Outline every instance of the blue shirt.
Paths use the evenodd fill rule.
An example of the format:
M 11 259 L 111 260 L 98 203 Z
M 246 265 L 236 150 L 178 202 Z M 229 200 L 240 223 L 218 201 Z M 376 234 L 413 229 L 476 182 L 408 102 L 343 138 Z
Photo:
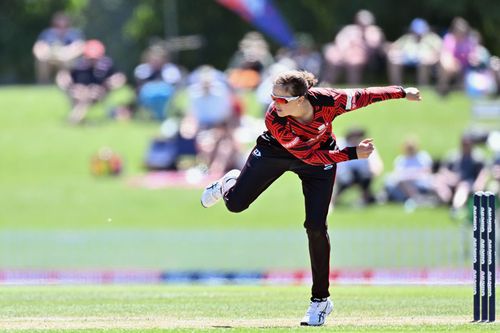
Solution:
M 38 37 L 38 41 L 44 41 L 52 45 L 57 45 L 57 44 L 65 46 L 70 44 L 76 41 L 83 40 L 83 35 L 80 30 L 74 28 L 70 28 L 65 30 L 62 30 L 54 28 L 49 28 L 42 31 Z

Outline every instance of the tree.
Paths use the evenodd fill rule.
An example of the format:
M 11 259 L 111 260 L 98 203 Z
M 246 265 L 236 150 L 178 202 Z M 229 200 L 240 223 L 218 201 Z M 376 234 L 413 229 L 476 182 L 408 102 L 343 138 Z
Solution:
M 34 66 L 33 64 L 32 47 L 37 38 L 39 33 L 50 24 L 51 17 L 54 12 L 64 10 L 76 17 L 81 10 L 86 4 L 87 0 L 74 0 L 70 1 L 58 0 L 41 0 L 37 1 L 23 0 L 15 1 L 0 1 L 0 51 L 0 83 L 14 83 L 31 82 L 33 79 Z

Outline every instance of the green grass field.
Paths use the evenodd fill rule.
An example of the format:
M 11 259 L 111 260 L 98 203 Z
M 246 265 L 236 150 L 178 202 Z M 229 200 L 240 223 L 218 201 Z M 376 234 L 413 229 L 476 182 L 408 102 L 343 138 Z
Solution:
M 262 331 L 317 330 L 319 328 L 305 328 L 298 325 L 308 305 L 308 287 L 250 286 L 76 286 L 45 286 L 41 287 L 0 287 L 0 327 L 7 332 L 31 331 L 42 329 L 46 332 L 76 331 L 81 332 L 133 332 L 190 331 L 196 330 L 252 332 Z M 334 286 L 331 291 L 335 307 L 321 331 L 344 332 L 498 332 L 499 324 L 471 323 L 471 291 L 469 287 L 410 287 Z
M 303 219 L 302 196 L 297 177 L 287 174 L 262 195 L 249 210 L 239 215 L 228 214 L 223 207 L 216 207 L 208 211 L 201 209 L 198 201 L 199 190 L 170 189 L 154 191 L 129 187 L 125 182 L 129 177 L 143 173 L 142 162 L 149 140 L 159 132 L 159 124 L 144 122 L 114 122 L 105 120 L 105 108 L 95 108 L 91 117 L 95 123 L 75 128 L 64 122 L 69 105 L 64 95 L 54 87 L 8 87 L 0 89 L 0 157 L 1 161 L 0 184 L 0 199 L 4 203 L 0 215 L 0 228 L 21 229 L 62 229 L 183 228 L 299 228 Z M 398 154 L 401 144 L 407 135 L 415 135 L 421 139 L 422 147 L 436 157 L 442 157 L 448 150 L 457 147 L 460 133 L 468 126 L 470 103 L 461 93 L 442 100 L 431 91 L 424 91 L 422 103 L 411 103 L 399 100 L 375 104 L 365 109 L 339 117 L 334 123 L 335 132 L 341 136 L 350 125 L 365 126 L 384 159 L 386 171 L 391 171 L 393 158 Z M 412 215 L 407 215 L 400 206 L 385 206 L 369 210 L 339 209 L 330 223 L 332 228 L 393 226 L 400 227 L 447 227 L 449 223 L 445 210 L 423 209 Z M 122 155 L 125 161 L 125 174 L 119 179 L 96 179 L 89 174 L 89 159 L 101 146 L 109 146 Z M 114 223 L 106 223 L 110 217 Z M 119 95 L 115 100 L 125 98 Z

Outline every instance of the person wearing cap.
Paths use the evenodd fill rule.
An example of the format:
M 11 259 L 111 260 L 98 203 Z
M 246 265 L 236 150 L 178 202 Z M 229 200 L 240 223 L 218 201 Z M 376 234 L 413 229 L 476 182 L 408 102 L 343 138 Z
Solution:
M 82 54 L 84 41 L 82 32 L 78 29 L 71 26 L 70 18 L 62 12 L 56 12 L 52 18 L 51 27 L 43 30 L 38 37 L 33 47 L 33 53 L 35 57 L 35 62 L 36 78 L 38 83 L 50 83 L 52 77 L 58 70 L 70 68 L 78 57 Z
M 72 106 L 68 119 L 70 123 L 76 124 L 83 121 L 90 107 L 96 103 L 103 100 L 107 95 L 109 91 L 123 86 L 126 80 L 125 75 L 115 70 L 112 59 L 105 55 L 105 47 L 101 41 L 97 40 L 89 40 L 85 42 L 82 56 L 77 62 L 74 67 L 69 70 L 64 70 L 59 72 L 56 78 L 56 82 L 61 89 L 67 92 L 70 98 Z
M 429 85 L 432 71 L 437 64 L 439 60 L 442 44 L 442 40 L 440 36 L 432 32 L 427 22 L 421 18 L 414 18 L 411 23 L 408 32 L 399 38 L 389 46 L 387 55 L 389 83 L 397 85 L 402 84 L 403 80 L 403 72 L 405 68 L 415 68 L 416 72 L 417 84 L 420 86 Z

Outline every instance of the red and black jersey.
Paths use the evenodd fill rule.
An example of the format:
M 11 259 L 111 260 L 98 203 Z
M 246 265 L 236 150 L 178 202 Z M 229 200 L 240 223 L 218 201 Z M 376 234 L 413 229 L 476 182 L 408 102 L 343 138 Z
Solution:
M 401 86 L 390 86 L 388 87 L 375 87 L 363 89 L 348 89 L 314 88 L 309 89 L 306 96 L 313 107 L 313 120 L 306 124 L 301 123 L 290 116 L 284 117 L 278 117 L 273 102 L 266 113 L 265 123 L 269 133 L 285 148 L 292 154 L 306 163 L 313 165 L 326 165 L 357 158 L 355 147 L 350 147 L 340 150 L 326 150 L 320 148 L 335 137 L 332 131 L 332 121 L 339 115 L 368 105 L 375 102 L 391 99 L 403 98 L 407 95 Z

